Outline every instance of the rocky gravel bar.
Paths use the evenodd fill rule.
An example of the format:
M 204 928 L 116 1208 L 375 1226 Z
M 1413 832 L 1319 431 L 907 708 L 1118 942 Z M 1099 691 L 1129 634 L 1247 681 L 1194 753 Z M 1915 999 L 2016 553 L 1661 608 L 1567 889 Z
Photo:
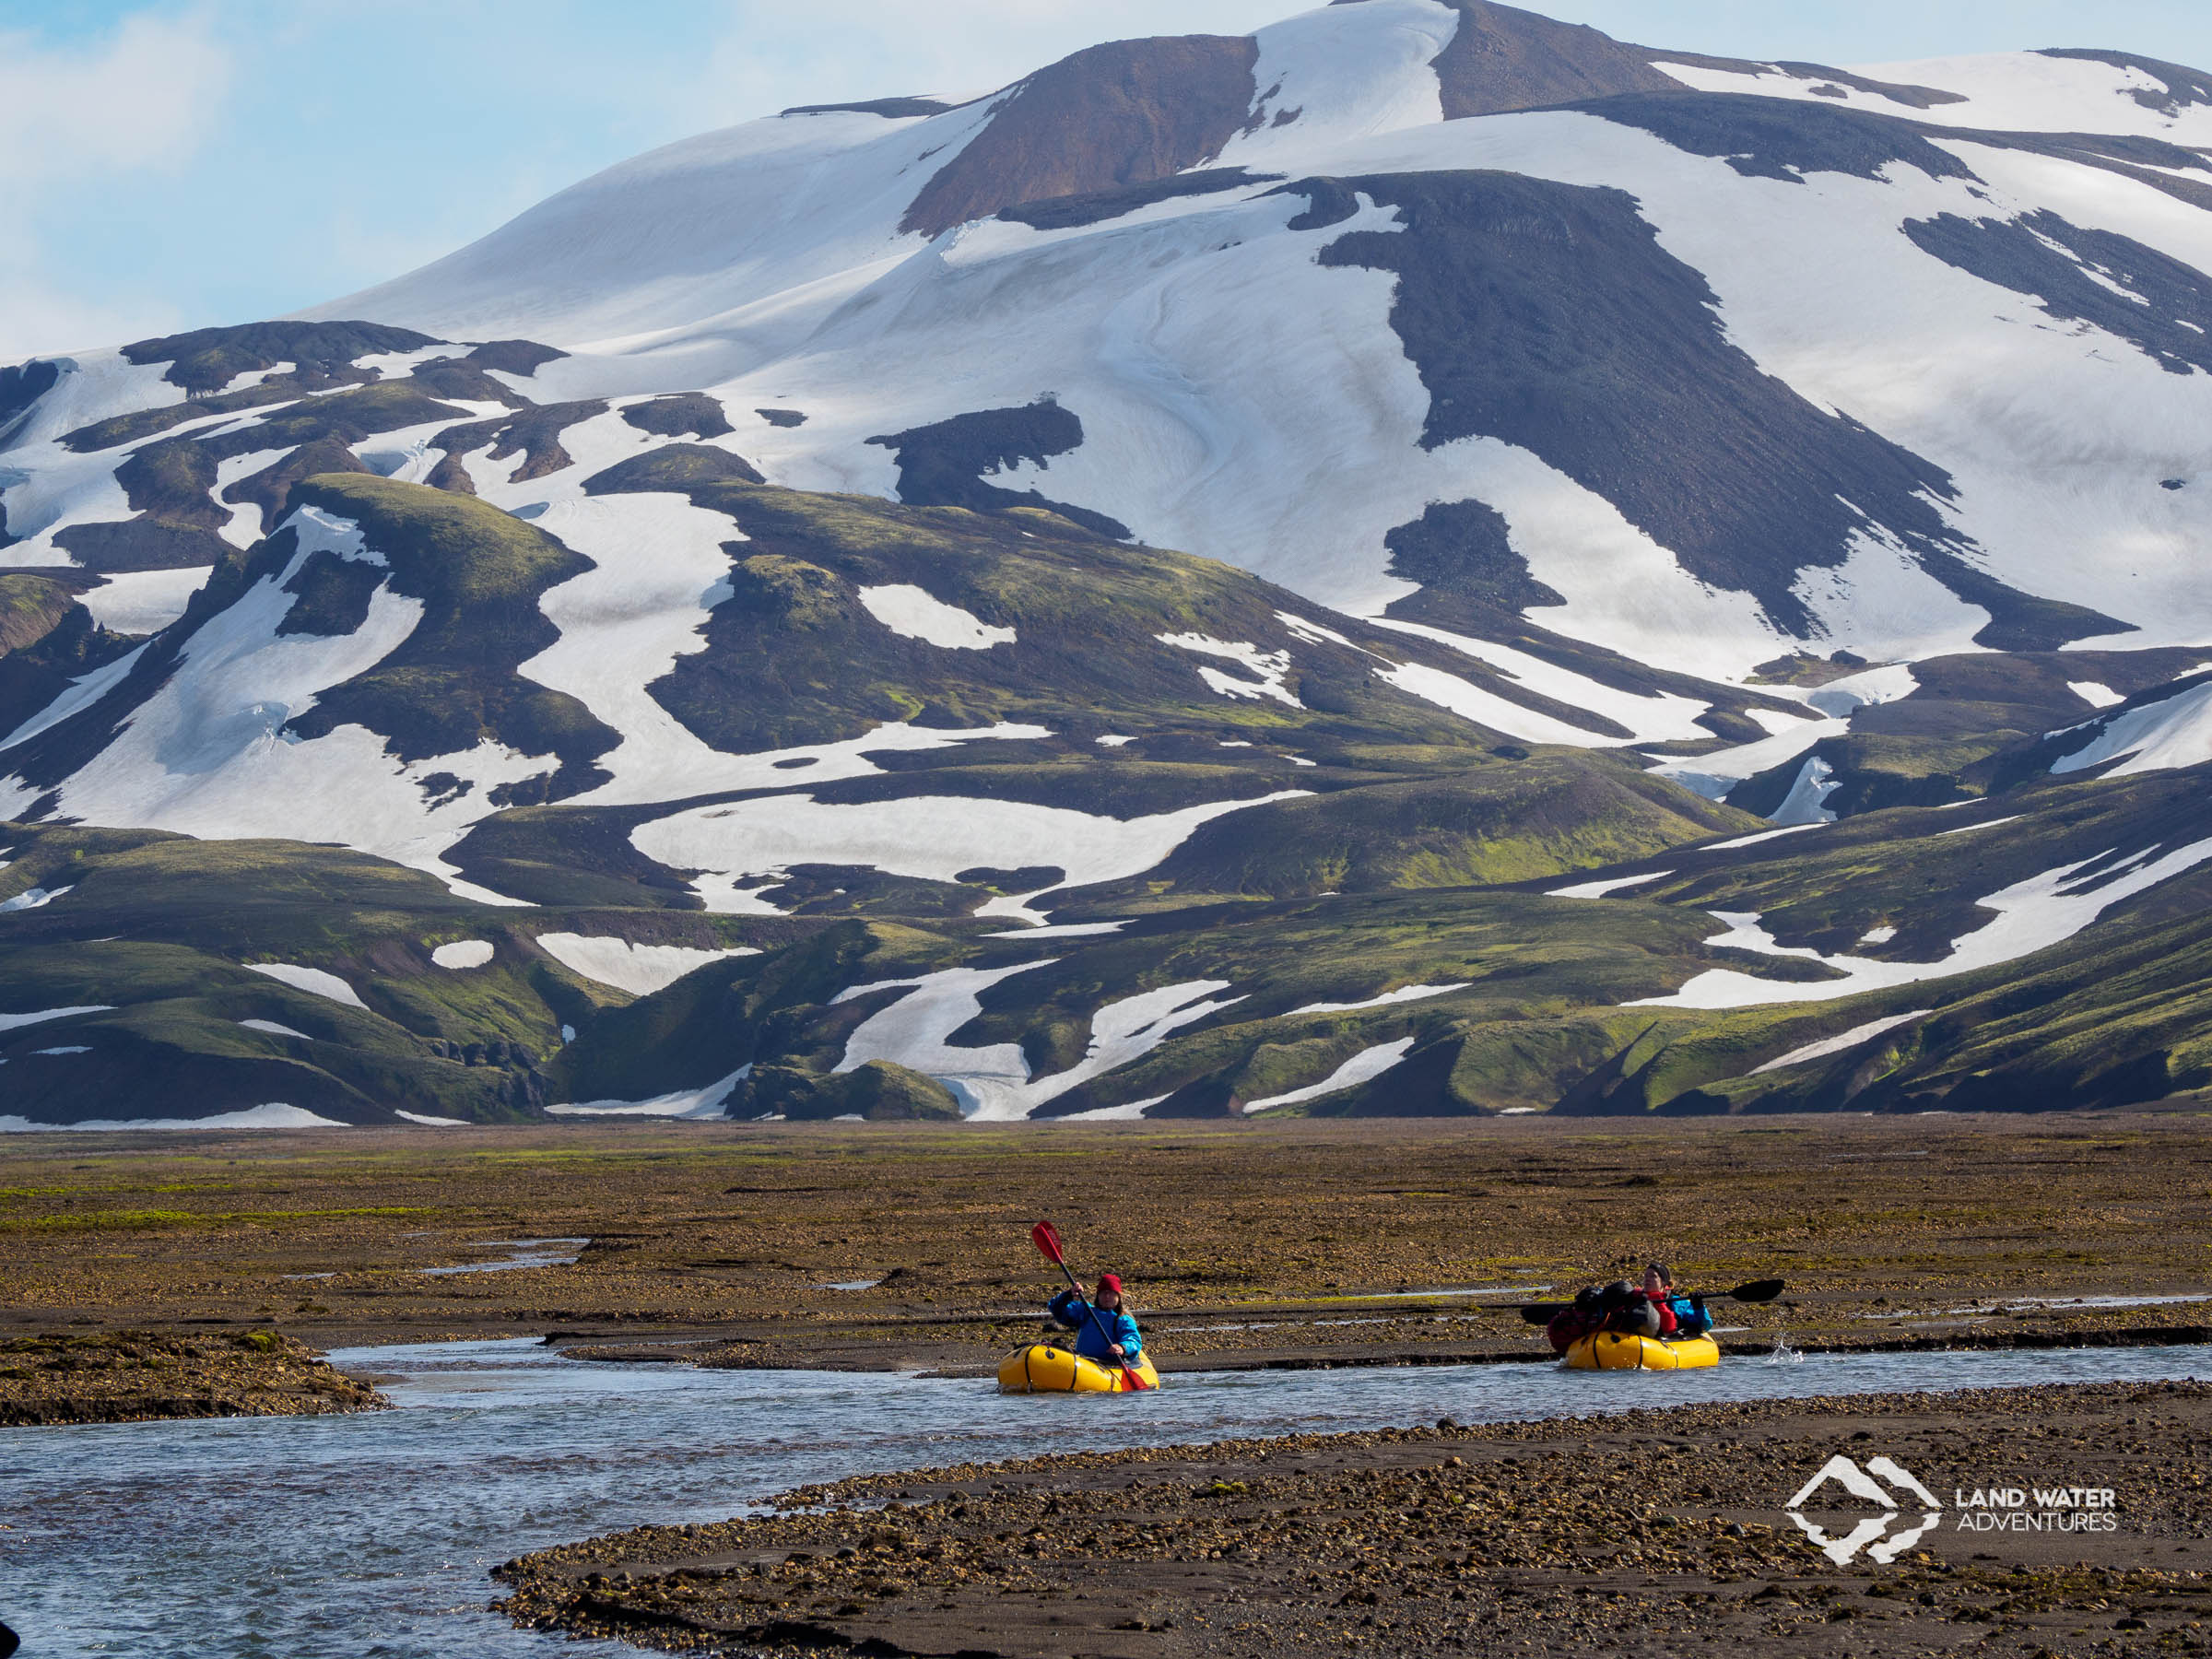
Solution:
M 0 1427 L 117 1422 L 154 1419 L 253 1416 L 320 1415 L 386 1408 L 389 1403 L 374 1387 L 335 1371 L 317 1351 L 278 1332 L 262 1331 L 199 1335 L 163 1335 L 142 1332 L 45 1335 L 0 1340 Z
M 1409 1654 L 1678 1654 L 1740 1643 L 1772 1655 L 2212 1653 L 2212 1384 L 2130 1382 L 1695 1406 L 1583 1419 L 1239 1441 L 1187 1448 L 1072 1454 L 844 1481 L 787 1492 L 759 1512 L 715 1524 L 637 1530 L 525 1556 L 497 1570 L 516 1623 L 677 1653 L 1063 1656 Z M 1839 1452 L 1864 1463 L 1885 1454 L 1915 1473 L 1945 1508 L 1938 1526 L 1891 1562 L 1835 1565 L 1784 1512 L 1792 1497 Z M 1972 1493 L 2058 1486 L 2112 1492 L 2111 1506 L 2056 1512 L 2111 1515 L 2112 1530 L 1976 1528 Z M 1830 1487 L 1804 1512 L 1838 1537 L 1872 1507 Z

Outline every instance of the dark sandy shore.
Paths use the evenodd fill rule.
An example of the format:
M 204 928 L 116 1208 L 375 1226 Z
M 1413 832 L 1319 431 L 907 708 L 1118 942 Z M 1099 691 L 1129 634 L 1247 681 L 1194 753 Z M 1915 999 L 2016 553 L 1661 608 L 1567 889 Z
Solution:
M 1596 1419 L 1237 1441 L 1166 1451 L 1071 1455 L 848 1481 L 786 1494 L 776 1512 L 703 1527 L 647 1529 L 545 1551 L 500 1569 L 517 1623 L 678 1652 L 1061 1656 L 1410 1654 L 1667 1654 L 1752 1650 L 1780 1655 L 2205 1653 L 2212 1641 L 2212 1384 L 2047 1387 L 1683 1407 Z M 1838 1452 L 1865 1463 L 1885 1454 L 1913 1472 L 1945 1507 L 1939 1525 L 1890 1564 L 1827 1559 L 1783 1512 L 1790 1498 Z M 2114 1530 L 1972 1531 L 1960 1491 L 2060 1487 L 2112 1489 L 2112 1507 L 2052 1512 L 2111 1515 Z M 1841 1495 L 1805 1512 L 1840 1536 L 1872 1506 Z

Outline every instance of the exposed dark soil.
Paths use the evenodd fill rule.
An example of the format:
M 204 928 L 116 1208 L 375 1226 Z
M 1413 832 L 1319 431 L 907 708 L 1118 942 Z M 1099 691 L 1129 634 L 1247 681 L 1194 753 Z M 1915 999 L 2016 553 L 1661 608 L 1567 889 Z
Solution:
M 51 1335 L 0 1341 L 0 1426 L 112 1422 L 163 1418 L 326 1414 L 385 1408 L 389 1404 L 376 1389 L 334 1370 L 314 1349 L 272 1330 L 224 1335 L 159 1335 L 137 1330 L 104 1335 Z
M 1793 1118 L 1581 1123 L 1506 1120 L 1021 1125 L 637 1124 L 251 1135 L 14 1135 L 0 1143 L 0 1251 L 10 1269 L 0 1335 L 74 1328 L 283 1329 L 319 1345 L 551 1333 L 582 1346 L 697 1345 L 712 1362 L 981 1371 L 1035 1333 L 1055 1278 L 1026 1238 L 1040 1216 L 1056 1220 L 1083 1272 L 1121 1271 L 1163 1368 L 1411 1363 L 1546 1356 L 1542 1338 L 1503 1305 L 1668 1258 L 1684 1284 L 1714 1288 L 1780 1275 L 1789 1288 L 1775 1305 L 1726 1308 L 1723 1342 L 1757 1352 L 1782 1328 L 1806 1348 L 2203 1338 L 2212 1300 L 2050 1310 L 2013 1305 L 2033 1298 L 2202 1296 L 2212 1290 L 2212 1118 L 2095 1112 L 2053 1117 Z M 574 1265 L 432 1277 L 425 1268 L 506 1260 L 500 1240 L 589 1237 Z
M 708 1526 L 644 1529 L 531 1555 L 500 1569 L 517 1623 L 684 1652 L 1045 1656 L 1597 1653 L 1683 1654 L 1720 1642 L 1785 1655 L 2210 1651 L 2212 1387 L 2194 1383 L 1995 1390 L 1684 1407 L 1598 1419 L 1245 1441 L 1159 1452 L 1085 1453 L 850 1480 L 785 1494 L 775 1512 Z M 1884 1453 L 1914 1473 L 1944 1508 L 1936 1528 L 1887 1566 L 1862 1555 L 1838 1568 L 1789 1520 L 1783 1506 L 1839 1452 L 1865 1461 Z M 2112 1491 L 2110 1509 L 2066 1505 L 2054 1514 L 2112 1517 L 2113 1530 L 1974 1531 L 1961 1492 L 2057 1485 Z M 1873 1506 L 1820 1498 L 1805 1513 L 1831 1538 L 1846 1534 Z

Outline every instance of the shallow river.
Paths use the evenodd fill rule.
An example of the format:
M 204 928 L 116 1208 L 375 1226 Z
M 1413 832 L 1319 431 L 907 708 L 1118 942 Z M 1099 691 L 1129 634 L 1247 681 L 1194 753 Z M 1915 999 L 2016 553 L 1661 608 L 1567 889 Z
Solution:
M 638 1524 L 718 1520 L 778 1489 L 849 1474 L 1086 1447 L 1168 1443 L 1248 1433 L 1551 1417 L 1688 1401 L 2074 1381 L 2212 1378 L 2212 1347 L 1815 1357 L 1790 1366 L 1735 1359 L 1705 1372 L 1573 1374 L 1537 1364 L 1183 1375 L 1149 1395 L 1000 1397 L 989 1382 L 834 1373 L 712 1371 L 567 1361 L 527 1340 L 351 1350 L 332 1356 L 347 1371 L 381 1377 L 401 1410 L 366 1415 L 0 1430 L 0 1616 L 25 1635 L 22 1659 L 95 1654 L 238 1659 L 581 1658 L 636 1650 L 518 1633 L 488 1611 L 489 1566 L 525 1550 Z

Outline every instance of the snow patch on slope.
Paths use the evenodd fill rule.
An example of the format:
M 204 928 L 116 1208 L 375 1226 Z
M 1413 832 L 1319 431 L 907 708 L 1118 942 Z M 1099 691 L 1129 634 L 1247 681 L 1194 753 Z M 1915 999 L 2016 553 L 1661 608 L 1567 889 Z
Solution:
M 986 650 L 997 644 L 1016 641 L 1017 629 L 987 625 L 963 608 L 939 601 L 924 589 L 912 583 L 860 587 L 857 598 L 873 618 L 895 634 L 922 641 L 946 649 Z
M 1789 1052 L 1755 1068 L 1749 1075 L 1755 1077 L 1847 1051 L 1893 1029 L 1926 1016 L 1933 1010 L 1919 1009 L 1871 1020 L 1835 1036 L 1819 1040 Z
M 264 975 L 299 990 L 318 995 L 366 1012 L 366 1006 L 350 984 L 336 974 L 302 965 L 277 963 L 250 963 L 241 965 L 249 971 Z
M 1709 703 L 1675 693 L 1641 694 L 1621 690 L 1511 647 L 1417 623 L 1373 617 L 1371 624 L 1445 644 L 1496 669 L 1506 677 L 1547 699 L 1605 717 L 1630 731 L 1630 743 L 1702 740 L 1712 735 L 1697 720 L 1712 707 Z M 1585 742 L 1608 745 L 1617 741 L 1591 736 Z
M 1398 1064 L 1411 1049 L 1417 1038 L 1409 1036 L 1390 1042 L 1367 1048 L 1348 1058 L 1326 1077 L 1315 1084 L 1247 1103 L 1244 1110 L 1248 1115 L 1319 1098 L 1357 1086 L 1381 1075 Z
M 88 1005 L 85 1006 L 67 1006 L 18 1014 L 0 1014 L 0 1032 L 55 1019 L 99 1012 L 113 1011 L 111 1005 Z
M 1206 686 L 1218 694 L 1234 700 L 1269 699 L 1296 709 L 1304 707 L 1284 684 L 1292 662 L 1288 651 L 1264 652 L 1255 644 L 1245 641 L 1223 641 L 1196 632 L 1155 636 L 1161 642 L 1181 650 L 1236 663 L 1254 677 L 1246 680 L 1206 665 L 1196 670 Z
M 920 796 L 866 804 L 831 805 L 804 793 L 696 808 L 641 824 L 629 838 L 640 852 L 674 869 L 708 872 L 724 878 L 765 875 L 806 864 L 866 865 L 889 874 L 949 883 L 966 869 L 1058 867 L 1064 878 L 1048 891 L 1123 878 L 1155 867 L 1201 825 L 1229 813 L 1302 795 L 1308 791 L 1279 791 L 1257 798 L 1211 803 L 1158 815 L 1121 819 L 1057 807 L 972 797 Z
M 2061 775 L 2086 770 L 2117 759 L 2123 762 L 2102 775 L 2115 777 L 2197 765 L 2212 759 L 2212 680 L 2175 695 L 2106 717 L 2093 740 L 2052 764 L 2051 772 Z
M 1932 962 L 1892 962 L 1782 946 L 1759 924 L 1757 912 L 1712 912 L 1729 927 L 1704 943 L 1822 962 L 1841 971 L 1842 977 L 1830 981 L 1776 982 L 1732 970 L 1709 970 L 1694 977 L 1672 995 L 1639 1000 L 1624 1006 L 1722 1009 L 1837 998 L 1960 974 L 2009 962 L 2066 940 L 2088 926 L 2109 907 L 2212 859 L 2212 839 L 2188 844 L 2106 881 L 2103 872 L 2085 877 L 2077 874 L 2100 859 L 2086 860 L 2030 877 L 1978 901 L 1997 913 L 1994 920 L 1953 940 L 1947 956 Z
M 1033 1081 L 1018 1042 L 958 1049 L 947 1039 L 982 1011 L 978 993 L 1015 974 L 1049 965 L 1049 959 L 999 970 L 948 970 L 910 981 L 882 982 L 851 988 L 832 1000 L 840 1003 L 879 990 L 911 985 L 909 994 L 863 1022 L 851 1035 L 838 1071 L 850 1071 L 871 1060 L 888 1060 L 932 1076 L 954 1091 L 971 1122 L 1014 1121 L 1029 1117 L 1037 1107 L 1077 1086 L 1141 1057 L 1176 1030 L 1243 999 L 1211 999 L 1210 994 L 1227 988 L 1227 981 L 1194 981 L 1167 986 L 1106 1003 L 1092 1015 L 1090 1041 L 1085 1058 L 1067 1070 Z

